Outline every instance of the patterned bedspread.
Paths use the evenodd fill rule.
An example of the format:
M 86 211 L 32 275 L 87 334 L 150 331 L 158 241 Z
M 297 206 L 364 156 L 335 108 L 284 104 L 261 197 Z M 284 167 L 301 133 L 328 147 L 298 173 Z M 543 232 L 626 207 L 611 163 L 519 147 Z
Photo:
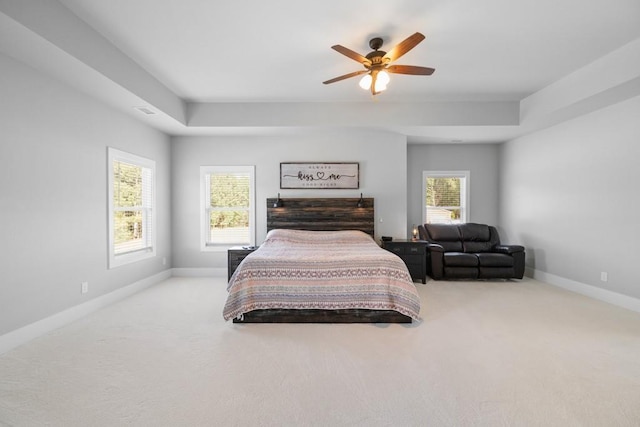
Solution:
M 310 231 L 277 229 L 269 232 L 263 244 L 242 261 L 231 278 L 227 289 L 229 293 L 223 312 L 224 319 L 229 320 L 256 309 L 321 309 L 325 310 L 352 309 L 394 310 L 419 321 L 420 301 L 415 286 L 403 261 L 395 255 L 379 247 L 370 236 L 360 231 Z

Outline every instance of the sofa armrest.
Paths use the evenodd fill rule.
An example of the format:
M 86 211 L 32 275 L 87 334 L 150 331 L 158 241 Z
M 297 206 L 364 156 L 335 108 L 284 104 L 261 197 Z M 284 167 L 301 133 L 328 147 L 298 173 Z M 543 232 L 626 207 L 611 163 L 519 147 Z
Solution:
M 442 245 L 433 243 L 429 243 L 428 246 L 428 250 L 431 251 L 439 252 L 443 253 L 444 251 L 444 249 Z
M 519 245 L 498 245 L 494 248 L 494 252 L 501 253 L 509 255 L 513 257 L 514 265 L 514 278 L 522 279 L 524 275 L 525 265 L 525 256 L 524 247 Z
M 519 245 L 496 245 L 493 249 L 494 253 L 495 252 L 511 255 L 518 252 L 524 252 L 524 247 Z
M 428 246 L 428 256 L 427 260 L 430 264 L 428 269 L 430 273 L 431 278 L 438 280 L 443 278 L 444 274 L 444 247 L 438 244 L 430 243 Z

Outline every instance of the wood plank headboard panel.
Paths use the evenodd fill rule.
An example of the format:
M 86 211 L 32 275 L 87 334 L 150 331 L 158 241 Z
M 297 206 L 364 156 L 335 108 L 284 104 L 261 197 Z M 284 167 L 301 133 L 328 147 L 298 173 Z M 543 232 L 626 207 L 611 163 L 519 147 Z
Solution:
M 296 229 L 320 231 L 347 230 L 360 230 L 374 237 L 374 227 L 375 223 L 374 198 L 363 198 L 363 207 L 356 207 L 360 198 L 281 198 L 282 207 L 272 207 L 277 199 L 270 197 L 267 201 L 267 231 L 274 229 Z

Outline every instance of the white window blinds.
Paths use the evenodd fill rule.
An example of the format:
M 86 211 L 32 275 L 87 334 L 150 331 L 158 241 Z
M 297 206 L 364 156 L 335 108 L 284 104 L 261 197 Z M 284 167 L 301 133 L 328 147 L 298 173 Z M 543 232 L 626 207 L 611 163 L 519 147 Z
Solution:
M 203 238 L 204 248 L 225 247 L 236 245 L 253 245 L 255 241 L 254 234 L 254 208 L 253 204 L 254 184 L 253 166 L 212 166 L 202 168 L 203 204 Z
M 155 254 L 155 199 L 154 195 L 155 179 L 155 162 L 150 160 L 114 149 L 109 149 L 109 234 L 110 266 L 115 266 L 123 264 Z
M 424 211 L 424 223 L 465 223 L 468 219 L 468 189 L 469 171 L 463 171 L 461 172 L 423 172 L 423 182 L 425 206 Z

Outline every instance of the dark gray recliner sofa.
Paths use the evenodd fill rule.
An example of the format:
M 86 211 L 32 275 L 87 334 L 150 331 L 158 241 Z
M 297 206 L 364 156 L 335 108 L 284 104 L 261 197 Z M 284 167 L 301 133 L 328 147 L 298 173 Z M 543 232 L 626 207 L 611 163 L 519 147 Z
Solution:
M 466 223 L 464 224 L 425 224 L 419 226 L 420 238 L 429 242 L 429 275 L 434 279 L 484 279 L 499 278 L 506 279 L 513 278 L 522 279 L 524 274 L 525 260 L 524 247 L 519 245 L 502 245 L 496 228 L 485 224 Z

